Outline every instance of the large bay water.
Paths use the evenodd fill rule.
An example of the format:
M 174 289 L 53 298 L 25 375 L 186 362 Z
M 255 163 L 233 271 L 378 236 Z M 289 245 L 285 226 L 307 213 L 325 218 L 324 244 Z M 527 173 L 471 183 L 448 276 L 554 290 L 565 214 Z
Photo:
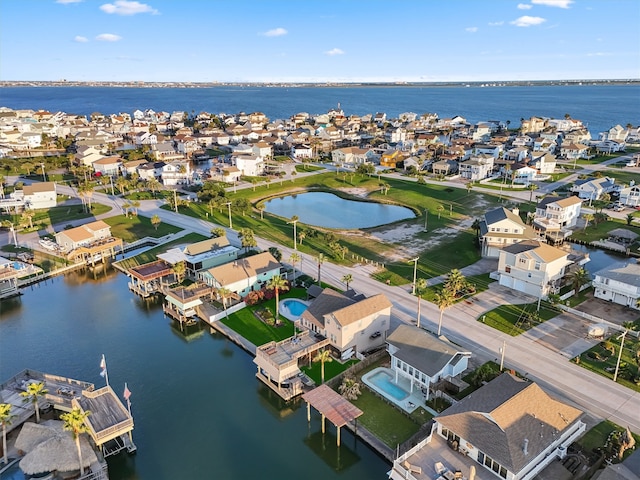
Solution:
M 377 226 L 414 217 L 413 212 L 409 208 L 370 202 L 356 201 L 344 199 L 331 193 L 321 192 L 309 192 L 305 193 L 274 198 L 265 203 L 265 210 L 270 213 L 287 218 L 298 216 L 301 222 L 305 224 L 329 228 L 343 229 L 364 228 Z
M 205 88 L 131 88 L 109 87 L 10 87 L 0 88 L 0 105 L 16 109 L 43 109 L 90 115 L 93 111 L 105 114 L 148 109 L 171 111 L 230 113 L 262 111 L 271 119 L 286 118 L 299 112 L 314 114 L 324 113 L 340 104 L 346 115 L 385 112 L 390 117 L 397 117 L 401 112 L 436 113 L 442 118 L 461 115 L 471 122 L 490 120 L 510 121 L 511 129 L 519 125 L 520 118 L 535 116 L 562 118 L 567 114 L 586 123 L 595 139 L 598 133 L 618 124 L 640 124 L 640 84 L 625 85 L 580 85 L 507 86 L 491 87 L 374 86 L 360 87 L 258 87 L 224 86 Z
M 126 276 L 113 272 L 98 272 L 95 276 L 89 271 L 60 277 L 26 290 L 21 298 L 0 302 L 0 379 L 4 380 L 26 368 L 53 373 L 95 383 L 97 387 L 105 385 L 99 374 L 100 355 L 104 353 L 107 361 L 110 384 L 122 396 L 125 380 L 133 394 L 131 398 L 135 424 L 133 435 L 139 451 L 133 456 L 122 454 L 109 460 L 111 480 L 154 479 L 363 479 L 384 478 L 389 465 L 367 446 L 343 429 L 342 446 L 337 450 L 334 427 L 329 425 L 324 438 L 320 432 L 320 419 L 315 414 L 309 427 L 304 401 L 284 403 L 255 377 L 256 369 L 251 356 L 223 337 L 193 327 L 185 337 L 162 313 L 161 305 L 150 304 L 129 293 Z

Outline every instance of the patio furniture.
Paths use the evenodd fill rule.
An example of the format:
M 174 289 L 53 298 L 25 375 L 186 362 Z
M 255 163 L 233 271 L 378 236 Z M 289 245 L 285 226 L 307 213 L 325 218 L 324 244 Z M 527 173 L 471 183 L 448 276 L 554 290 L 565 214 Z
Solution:
M 441 463 L 443 462 L 436 462 L 434 466 L 436 473 L 436 474 L 440 475 L 444 474 L 447 470 L 447 468 Z

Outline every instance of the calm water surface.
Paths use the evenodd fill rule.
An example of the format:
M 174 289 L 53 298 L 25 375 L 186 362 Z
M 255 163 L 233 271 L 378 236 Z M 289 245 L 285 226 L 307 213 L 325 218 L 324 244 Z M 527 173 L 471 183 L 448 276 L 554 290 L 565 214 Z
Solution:
M 121 455 L 109 460 L 111 480 L 128 479 L 367 479 L 384 478 L 389 465 L 369 448 L 344 430 L 341 449 L 335 447 L 335 429 L 330 425 L 324 438 L 320 433 L 320 419 L 314 415 L 309 428 L 304 401 L 285 404 L 255 378 L 256 369 L 251 356 L 223 337 L 194 328 L 186 338 L 163 314 L 161 306 L 146 303 L 129 292 L 125 275 L 102 271 L 96 275 L 71 274 L 26 290 L 21 298 L 0 303 L 0 379 L 4 380 L 27 367 L 92 382 L 99 388 L 105 382 L 99 375 L 100 354 L 105 353 L 111 386 L 121 395 L 126 381 L 133 394 L 131 398 L 135 423 L 134 438 L 139 450 L 135 456 Z
M 270 213 L 287 218 L 297 215 L 302 223 L 317 226 L 329 228 L 347 228 L 351 229 L 373 227 L 414 217 L 413 213 L 409 208 L 392 205 L 385 205 L 378 203 L 347 200 L 331 193 L 319 192 L 306 193 L 275 198 L 265 203 L 265 210 Z

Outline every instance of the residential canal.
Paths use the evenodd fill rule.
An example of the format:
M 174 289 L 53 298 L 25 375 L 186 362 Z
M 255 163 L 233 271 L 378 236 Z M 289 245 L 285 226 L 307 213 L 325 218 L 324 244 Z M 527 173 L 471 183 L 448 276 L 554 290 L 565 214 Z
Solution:
M 367 201 L 357 201 L 344 199 L 332 193 L 320 192 L 309 192 L 305 193 L 274 198 L 265 203 L 265 210 L 270 213 L 287 218 L 297 215 L 302 223 L 327 228 L 352 229 L 373 227 L 411 218 L 415 216 L 411 209 L 395 205 L 389 205 Z
M 334 426 L 328 424 L 327 433 L 322 437 L 319 416 L 314 413 L 309 427 L 304 402 L 284 403 L 256 378 L 251 356 L 223 337 L 204 331 L 190 330 L 192 336 L 184 337 L 162 313 L 161 305 L 147 303 L 128 292 L 126 276 L 112 271 L 86 272 L 71 274 L 28 288 L 21 297 L 0 303 L 0 379 L 6 379 L 27 367 L 104 385 L 99 366 L 101 354 L 105 354 L 111 386 L 121 396 L 126 381 L 132 393 L 131 401 L 135 424 L 133 437 L 139 451 L 133 456 L 123 454 L 109 460 L 110 479 L 298 479 L 367 479 L 384 478 L 390 466 L 367 446 L 343 429 L 341 448 L 336 447 Z

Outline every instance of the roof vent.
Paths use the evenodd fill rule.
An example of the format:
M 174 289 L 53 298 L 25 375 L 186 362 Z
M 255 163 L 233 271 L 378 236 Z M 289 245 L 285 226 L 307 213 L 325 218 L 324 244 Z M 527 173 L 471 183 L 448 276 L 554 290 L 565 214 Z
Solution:
M 523 447 L 523 452 L 525 456 L 528 455 L 528 443 L 530 442 L 525 437 Z

